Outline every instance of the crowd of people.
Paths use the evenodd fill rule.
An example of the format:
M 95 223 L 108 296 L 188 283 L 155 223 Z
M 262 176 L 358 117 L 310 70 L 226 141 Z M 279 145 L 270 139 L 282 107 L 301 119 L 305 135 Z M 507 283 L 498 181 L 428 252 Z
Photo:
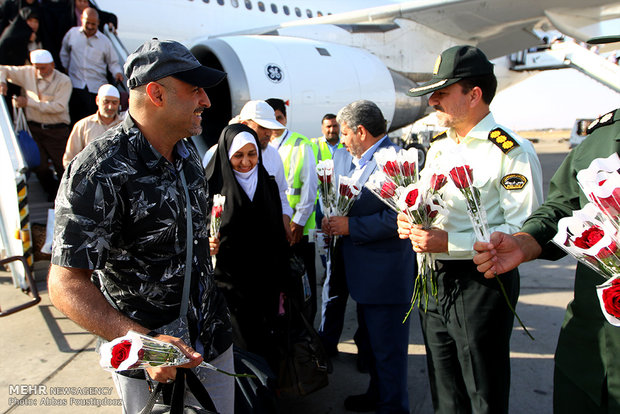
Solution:
M 377 167 L 375 152 L 398 147 L 387 137 L 387 124 L 381 109 L 372 101 L 355 101 L 320 119 L 323 137 L 310 138 L 287 128 L 287 105 L 282 97 L 248 101 L 222 132 L 217 144 L 202 157 L 188 137 L 201 134 L 202 113 L 212 105 L 207 92 L 226 77 L 225 73 L 202 65 L 182 44 L 172 41 L 149 40 L 130 55 L 122 68 L 99 28 L 104 14 L 82 1 L 67 4 L 72 23 L 56 50 L 43 36 L 41 21 L 53 2 L 5 1 L 1 15 L 7 37 L 31 30 L 24 40 L 26 62 L 0 63 L 0 93 L 7 95 L 10 82 L 22 89 L 10 102 L 17 108 L 24 108 L 28 124 L 41 153 L 41 166 L 34 171 L 51 198 L 56 198 L 56 221 L 48 285 L 51 302 L 71 319 L 108 342 L 132 330 L 177 345 L 190 361 L 181 367 L 194 369 L 221 413 L 234 413 L 235 381 L 231 377 L 197 366 L 204 360 L 221 369 L 234 372 L 234 345 L 260 356 L 278 374 L 290 319 L 284 322 L 293 300 L 306 320 L 320 319 L 318 334 L 328 355 L 336 357 L 349 295 L 356 302 L 358 366 L 369 375 L 367 389 L 342 399 L 346 410 L 358 412 L 409 413 L 408 371 L 409 319 L 403 322 L 411 301 L 417 254 L 432 253 L 436 259 L 438 298 L 419 311 L 435 413 L 508 413 L 510 381 L 509 343 L 514 319 L 493 277 L 500 277 L 513 307 L 519 297 L 519 276 L 513 252 L 522 249 L 521 261 L 540 256 L 550 232 L 541 230 L 540 220 L 552 228 L 561 214 L 543 203 L 541 166 L 531 144 L 495 121 L 489 107 L 497 86 L 492 64 L 478 47 L 456 46 L 442 52 L 430 81 L 410 90 L 410 96 L 427 95 L 445 132 L 433 138 L 425 169 L 444 165 L 446 154 L 457 151 L 467 160 L 485 159 L 479 187 L 492 234 L 491 243 L 477 243 L 462 194 L 455 189 L 443 193 L 451 214 L 431 229 L 422 229 L 392 210 L 363 186 Z M 596 389 L 576 378 L 561 364 L 574 334 L 567 326 L 561 337 L 556 372 L 557 413 L 574 403 L 588 412 L 611 412 L 619 403 L 612 370 L 599 370 Z M 318 204 L 316 163 L 332 158 L 335 175 L 352 177 L 362 190 L 347 215 L 324 217 Z M 139 412 L 148 401 L 152 382 L 174 383 L 176 367 L 116 372 L 113 377 L 125 413 Z M 334 239 L 323 275 L 316 275 L 315 240 L 318 233 Z M 218 234 L 209 233 L 210 207 L 215 193 L 226 197 Z M 121 94 L 109 81 L 127 81 L 129 96 L 127 115 L 119 113 Z M 574 160 L 568 159 L 557 180 L 574 183 Z M 303 262 L 303 278 L 293 281 L 292 261 Z M 520 185 L 506 185 L 506 177 L 520 177 Z M 577 208 L 579 199 L 576 188 L 569 201 Z M 95 45 L 97 53 L 85 53 L 86 44 Z M 610 150 L 619 135 L 609 134 Z M 188 392 L 186 404 L 199 404 Z M 323 283 L 321 303 L 316 286 Z M 560 190 L 549 197 L 568 197 Z M 612 360 L 605 359 L 606 368 L 615 366 Z M 105 24 L 117 22 L 107 14 Z
M 97 9 L 88 0 L 62 1 L 6 0 L 0 6 L 0 94 L 4 95 L 9 112 L 24 110 L 28 127 L 41 155 L 39 164 L 34 171 L 51 201 L 55 198 L 59 182 L 64 170 L 64 166 L 87 142 L 101 133 L 118 122 L 118 102 L 112 112 L 103 108 L 104 94 L 99 98 L 96 94 L 104 92 L 114 99 L 120 100 L 120 92 L 108 82 L 119 83 L 123 80 L 122 71 L 116 55 L 108 38 L 100 31 L 105 24 L 111 32 L 116 30 L 117 20 L 114 15 Z M 71 129 L 80 122 L 79 130 Z M 98 123 L 101 127 L 93 128 L 94 123 Z M 90 121 L 85 121 L 86 117 L 93 117 Z M 70 135 L 72 143 L 68 146 Z M 106 85 L 105 91 L 100 90 Z

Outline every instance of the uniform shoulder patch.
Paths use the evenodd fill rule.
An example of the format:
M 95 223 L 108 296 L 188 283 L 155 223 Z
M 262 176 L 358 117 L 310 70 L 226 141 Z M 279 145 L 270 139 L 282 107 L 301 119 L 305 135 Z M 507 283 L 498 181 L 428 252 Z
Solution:
M 620 119 L 620 109 L 615 110 L 605 114 L 591 122 L 587 129 L 587 134 L 591 134 L 595 130 L 600 127 L 608 125 Z
M 490 131 L 488 138 L 491 142 L 497 146 L 500 150 L 506 154 L 513 150 L 515 148 L 519 146 L 515 139 L 511 137 L 509 133 L 498 127 Z
M 442 132 L 432 137 L 430 140 L 431 143 L 441 139 L 443 139 L 447 137 L 447 132 L 445 131 Z
M 514 174 L 508 174 L 500 180 L 502 186 L 507 190 L 518 190 L 522 189 L 526 185 L 528 181 L 526 177 L 522 174 L 518 174 L 512 173 Z

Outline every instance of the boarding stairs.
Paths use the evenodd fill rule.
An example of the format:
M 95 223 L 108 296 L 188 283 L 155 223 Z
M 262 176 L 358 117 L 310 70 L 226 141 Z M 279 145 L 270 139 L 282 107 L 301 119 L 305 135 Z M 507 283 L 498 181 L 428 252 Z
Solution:
M 533 51 L 521 51 L 510 56 L 511 64 L 512 62 L 511 70 L 520 71 L 545 70 L 567 68 L 574 68 L 603 84 L 615 91 L 620 93 L 620 66 L 608 60 L 604 57 L 589 49 L 571 41 L 565 41 L 551 44 Z
M 35 305 L 41 301 L 32 275 L 33 253 L 28 209 L 26 175 L 27 169 L 4 98 L 0 96 L 0 148 L 0 164 L 2 171 L 0 182 L 0 192 L 2 196 L 0 203 L 0 245 L 1 251 L 0 266 L 8 266 L 11 273 L 14 286 L 29 295 L 29 300 L 7 309 L 0 308 L 0 317 L 6 316 L 21 310 Z

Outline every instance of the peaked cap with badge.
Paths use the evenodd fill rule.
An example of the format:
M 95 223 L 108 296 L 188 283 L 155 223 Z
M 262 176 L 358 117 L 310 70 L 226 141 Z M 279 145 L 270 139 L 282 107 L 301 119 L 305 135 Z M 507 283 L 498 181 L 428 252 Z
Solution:
M 416 97 L 428 94 L 451 85 L 465 78 L 481 76 L 493 74 L 493 65 L 482 51 L 476 47 L 468 45 L 462 45 L 449 48 L 440 54 L 436 61 L 435 66 L 431 80 L 416 87 L 409 90 L 407 95 Z

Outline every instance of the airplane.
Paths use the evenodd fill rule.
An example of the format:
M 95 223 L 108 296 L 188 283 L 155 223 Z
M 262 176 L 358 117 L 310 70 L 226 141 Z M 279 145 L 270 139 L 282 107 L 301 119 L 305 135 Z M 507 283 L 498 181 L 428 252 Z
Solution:
M 278 97 L 289 102 L 288 115 L 289 128 L 309 136 L 320 136 L 320 120 L 325 113 L 334 112 L 356 99 L 368 99 L 378 103 L 392 131 L 409 124 L 428 114 L 427 98 L 411 98 L 404 93 L 418 83 L 429 79 L 437 56 L 442 50 L 457 44 L 473 44 L 482 49 L 495 64 L 500 90 L 530 75 L 509 71 L 509 61 L 501 56 L 542 43 L 535 31 L 556 28 L 581 41 L 601 33 L 603 22 L 620 17 L 620 3 L 609 0 L 560 0 L 337 0 L 97 0 L 97 6 L 118 15 L 119 21 L 118 35 L 128 51 L 132 51 L 144 41 L 153 37 L 177 40 L 186 45 L 203 64 L 228 72 L 227 80 L 208 92 L 213 105 L 203 118 L 203 139 L 214 144 L 223 128 L 248 100 Z

